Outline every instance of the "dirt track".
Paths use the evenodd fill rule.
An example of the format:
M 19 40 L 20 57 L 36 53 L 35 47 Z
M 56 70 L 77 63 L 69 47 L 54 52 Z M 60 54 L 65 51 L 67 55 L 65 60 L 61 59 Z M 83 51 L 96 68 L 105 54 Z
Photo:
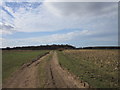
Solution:
M 84 88 L 83 84 L 81 83 L 80 82 L 80 81 L 76 79 L 77 80 L 74 79 L 72 75 L 68 72 L 62 69 L 59 64 L 58 61 L 57 53 L 55 52 L 54 52 L 51 60 L 48 68 L 48 84 L 44 87 L 50 88 L 48 87 L 53 88 Z
M 80 81 L 76 79 L 74 79 L 72 75 L 68 72 L 67 71 L 62 69 L 59 64 L 58 61 L 57 53 L 55 52 L 53 52 L 49 54 L 52 54 L 52 57 L 49 62 L 47 62 L 46 68 L 45 72 L 46 70 L 46 82 L 44 88 L 84 88 L 83 83 L 80 83 Z M 30 66 L 22 68 L 15 73 L 3 86 L 3 88 L 38 88 L 40 84 L 39 82 L 38 75 L 38 67 L 40 62 L 41 64 L 41 60 L 43 60 L 49 55 L 45 55 L 47 56 L 44 56 L 30 65 Z
M 44 56 L 38 60 L 34 62 L 31 64 L 28 63 L 24 65 L 19 69 L 21 70 L 19 70 L 16 72 L 15 72 L 13 76 L 9 78 L 5 84 L 4 83 L 3 88 L 35 88 L 39 87 L 38 72 L 38 66 L 42 59 L 43 60 L 46 56 L 48 55 Z

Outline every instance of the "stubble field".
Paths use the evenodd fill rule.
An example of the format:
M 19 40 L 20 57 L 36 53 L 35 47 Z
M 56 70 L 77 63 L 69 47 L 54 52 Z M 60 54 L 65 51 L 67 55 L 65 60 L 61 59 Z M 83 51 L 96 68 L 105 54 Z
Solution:
M 70 72 L 74 74 L 78 77 L 80 78 L 78 79 L 85 81 L 83 82 L 87 82 L 90 86 L 97 88 L 114 88 L 118 87 L 118 58 L 119 60 L 118 50 L 64 50 L 66 51 L 58 52 L 59 61 L 60 65 L 64 68 L 67 68 Z

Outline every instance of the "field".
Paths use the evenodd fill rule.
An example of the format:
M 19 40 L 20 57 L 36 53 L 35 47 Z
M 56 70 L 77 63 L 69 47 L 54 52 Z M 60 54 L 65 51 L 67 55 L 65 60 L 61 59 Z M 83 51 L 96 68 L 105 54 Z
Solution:
M 84 81 L 85 82 L 86 82 L 91 86 L 95 88 L 114 88 L 118 87 L 118 50 L 66 50 L 64 51 L 59 51 L 58 53 L 59 61 L 60 65 L 64 68 L 67 68 L 69 71 L 70 72 L 74 74 L 78 77 L 79 77 L 79 79 Z
M 58 50 L 50 50 L 52 51 L 44 50 L 8 50 L 10 51 L 4 50 L 2 53 L 2 67 L 3 73 L 2 71 L 3 77 L 3 87 L 8 88 L 92 88 L 117 88 L 118 86 L 118 50 L 96 50 L 98 49 L 93 50 L 87 49 L 88 50 L 83 49 L 85 50 L 62 50 L 64 51 Z M 36 60 L 34 62 L 32 61 L 36 58 L 40 56 L 42 56 Z M 50 52 L 48 53 L 46 55 L 46 52 Z
M 16 51 L 10 50 L 12 51 L 3 51 L 2 54 L 2 71 L 3 69 L 2 76 L 3 82 L 9 77 L 11 77 L 9 76 L 24 64 L 31 61 L 32 60 L 39 56 L 44 54 L 45 53 L 49 51 L 37 51 L 29 50 L 23 51 L 25 50 Z

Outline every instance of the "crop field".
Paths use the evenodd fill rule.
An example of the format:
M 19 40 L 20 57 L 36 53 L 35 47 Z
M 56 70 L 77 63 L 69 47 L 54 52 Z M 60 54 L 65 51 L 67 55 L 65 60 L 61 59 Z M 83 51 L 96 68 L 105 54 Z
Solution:
M 59 65 L 60 63 L 61 67 L 68 69 L 69 71 L 70 72 L 74 74 L 78 77 L 79 77 L 80 80 L 84 80 L 83 81 L 88 83 L 91 87 L 98 88 L 114 88 L 118 87 L 118 50 L 67 50 L 63 51 L 58 51 Z
M 2 51 L 2 71 L 3 69 L 2 76 L 3 82 L 14 72 L 21 66 L 26 63 L 36 58 L 37 57 L 42 55 L 46 53 L 47 52 L 49 51 L 41 50 L 43 51 L 38 50 L 40 51 L 35 50 L 37 51 L 33 50 L 21 50 L 17 51 L 16 49 L 16 51 L 12 50 L 9 51 L 5 50 L 7 51 Z
M 2 74 L 3 84 L 3 88 L 53 88 L 118 88 L 118 58 L 119 60 L 118 50 L 107 49 L 101 50 L 93 49 L 95 50 L 89 49 L 85 49 L 83 50 L 50 50 L 52 51 L 44 50 L 4 50 L 2 53 L 2 70 L 3 70 Z M 39 58 L 37 57 L 42 56 Z

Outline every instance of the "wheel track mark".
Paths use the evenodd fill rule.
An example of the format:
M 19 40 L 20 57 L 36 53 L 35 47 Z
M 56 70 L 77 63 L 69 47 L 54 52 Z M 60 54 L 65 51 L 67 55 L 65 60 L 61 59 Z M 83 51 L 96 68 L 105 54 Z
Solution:
M 7 81 L 3 86 L 3 88 L 34 88 L 38 85 L 36 83 L 37 79 L 36 76 L 38 75 L 36 74 L 35 74 L 37 67 L 34 66 L 36 66 L 41 62 L 42 59 L 43 61 L 43 57 L 44 58 L 50 53 L 47 53 L 45 54 L 37 60 L 35 60 L 35 61 L 31 63 L 32 62 L 27 63 L 20 67 L 20 69 L 15 72 L 14 75 L 11 75 L 13 76 L 8 79 L 8 83 Z M 25 80 L 28 79 L 27 81 Z M 28 81 L 29 79 L 29 83 Z M 36 64 L 37 62 L 37 65 Z
M 86 88 L 80 84 L 79 80 L 78 80 L 74 78 L 73 77 L 72 75 L 60 67 L 58 60 L 58 57 L 56 52 L 54 52 L 53 55 L 53 57 L 51 61 L 53 62 L 51 64 L 52 68 L 53 72 L 52 72 L 54 77 L 56 78 L 54 78 L 57 88 L 61 87 L 62 88 Z
M 50 72 L 52 80 L 52 82 L 55 88 L 56 88 L 56 84 L 54 78 L 51 66 L 50 64 Z

